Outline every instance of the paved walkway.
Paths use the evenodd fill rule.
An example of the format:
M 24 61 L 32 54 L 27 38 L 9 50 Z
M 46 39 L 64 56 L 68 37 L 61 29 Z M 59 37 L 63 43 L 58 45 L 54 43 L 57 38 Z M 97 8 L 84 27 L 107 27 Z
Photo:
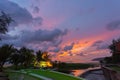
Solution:
M 1 72 L 0 73 L 0 80 L 9 80 L 7 75 L 5 73 Z
M 84 75 L 84 78 L 87 80 L 105 80 L 105 78 L 103 74 L 102 70 L 94 70 L 92 71 L 91 71 Z
M 53 80 L 53 79 L 42 76 L 37 74 L 31 73 L 29 73 L 29 75 L 37 77 L 44 80 Z

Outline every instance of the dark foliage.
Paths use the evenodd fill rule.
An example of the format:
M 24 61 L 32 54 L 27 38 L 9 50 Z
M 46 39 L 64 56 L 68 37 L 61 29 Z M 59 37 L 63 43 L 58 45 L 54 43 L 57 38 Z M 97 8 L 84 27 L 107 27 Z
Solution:
M 5 63 L 6 62 L 7 62 L 11 54 L 15 52 L 15 48 L 11 45 L 4 45 L 0 47 L 0 68 L 2 71 L 3 66 Z
M 3 12 L 1 12 L 2 14 L 0 17 L 0 33 L 4 34 L 9 30 L 7 29 L 8 25 L 12 22 L 10 21 L 13 21 L 10 16 L 9 16 Z

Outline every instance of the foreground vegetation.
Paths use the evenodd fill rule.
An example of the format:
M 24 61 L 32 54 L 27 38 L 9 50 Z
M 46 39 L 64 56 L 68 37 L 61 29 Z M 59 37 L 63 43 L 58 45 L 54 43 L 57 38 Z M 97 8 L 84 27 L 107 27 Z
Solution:
M 116 40 L 113 40 L 111 46 L 110 44 L 109 48 L 111 52 L 112 56 L 108 57 L 105 58 L 103 62 L 105 62 L 107 64 L 119 64 L 120 62 L 120 38 Z
M 38 77 L 41 76 L 49 79 L 56 80 L 84 80 L 84 79 L 76 77 L 61 73 L 49 70 L 37 69 L 24 69 L 20 70 L 16 70 L 18 71 L 11 70 L 7 70 L 6 72 L 9 77 L 10 80 L 41 80 L 44 78 Z M 30 74 L 35 74 L 33 75 Z M 33 76 L 36 75 L 37 75 L 37 76 Z
M 28 72 L 28 73 L 32 73 L 36 74 L 50 78 L 54 80 L 84 80 L 76 77 L 75 77 L 67 75 L 61 73 L 55 72 L 48 70 L 34 69 L 26 69 L 28 70 L 24 70 Z
M 112 66 L 108 67 L 111 68 L 111 69 L 116 71 L 120 71 L 120 66 Z

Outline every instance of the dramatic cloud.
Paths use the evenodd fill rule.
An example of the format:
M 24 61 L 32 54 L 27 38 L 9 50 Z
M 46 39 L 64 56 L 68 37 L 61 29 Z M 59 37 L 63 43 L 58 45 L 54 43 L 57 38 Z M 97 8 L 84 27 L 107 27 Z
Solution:
M 89 54 L 84 53 L 80 52 L 82 53 L 77 54 L 75 55 L 81 56 L 85 56 Z
M 66 51 L 71 50 L 73 48 L 74 44 L 75 43 L 71 43 L 71 45 L 65 46 L 63 50 Z
M 99 50 L 103 50 L 108 49 L 108 47 L 109 45 L 104 43 L 104 44 L 101 45 L 96 48 Z
M 114 21 L 110 23 L 107 25 L 107 29 L 111 31 L 120 29 L 120 20 L 116 20 L 118 21 Z
M 58 47 L 60 43 L 61 44 L 62 43 L 62 39 L 57 39 L 53 41 L 52 40 L 52 45 L 56 47 Z
M 102 57 L 108 55 L 109 52 L 107 51 L 108 45 L 111 39 L 116 38 L 117 38 L 118 34 L 120 34 L 120 14 L 119 5 L 120 1 L 116 0 L 111 1 L 107 0 L 92 1 L 94 2 L 83 0 L 32 0 L 28 0 L 30 1 L 24 0 L 0 0 L 0 11 L 4 11 L 5 13 L 10 15 L 14 21 L 10 26 L 9 32 L 5 35 L 0 35 L 0 37 L 4 40 L 0 41 L 0 45 L 7 44 L 12 44 L 17 47 L 20 47 L 25 46 L 36 51 L 39 49 L 41 50 L 50 52 L 54 57 L 57 60 L 72 62 L 85 62 L 93 58 L 98 57 Z M 105 30 L 106 22 L 110 21 L 108 22 L 111 22 L 107 25 L 106 29 L 108 30 Z M 107 5 L 108 2 L 113 5 Z M 67 31 L 68 32 L 70 33 L 66 35 Z
M 104 43 L 105 42 L 101 40 L 97 40 L 99 41 L 94 42 L 91 47 L 96 47 L 96 50 L 101 50 L 108 49 L 108 44 Z
M 33 6 L 33 12 L 35 13 L 39 13 L 40 10 L 39 7 L 35 6 L 34 8 Z
M 23 32 L 19 35 L 15 36 L 5 35 L 0 37 L 4 40 L 1 42 L 0 43 L 1 44 L 13 44 L 18 47 L 25 46 L 36 50 L 39 49 L 43 50 L 44 51 L 48 50 L 49 48 L 56 47 L 60 45 L 62 41 L 62 37 L 67 34 L 66 30 L 63 31 L 59 29 L 56 29 L 52 30 L 44 30 L 30 31 L 21 31 Z M 59 49 L 55 48 L 57 49 L 53 50 L 55 52 L 59 51 Z
M 104 42 L 101 40 L 99 40 L 95 42 L 92 44 L 92 47 L 97 46 L 102 43 Z
M 42 25 L 42 23 L 43 19 L 41 17 L 37 17 L 33 19 L 33 22 L 34 26 L 38 26 Z
M 56 53 L 60 51 L 60 48 L 56 48 L 52 50 L 49 51 L 52 52 L 56 52 Z
M 54 29 L 54 30 L 49 31 L 51 30 L 39 30 L 31 32 L 32 31 L 23 31 L 22 34 L 22 41 L 25 42 L 30 43 L 31 42 L 35 42 L 48 41 L 53 41 L 59 38 L 60 37 L 61 37 L 67 33 L 64 31 L 62 31 L 58 29 Z
M 34 19 L 28 10 L 19 6 L 19 5 L 13 2 L 6 0 L 0 0 L 0 11 L 3 11 L 11 16 L 14 21 L 13 23 L 15 23 L 11 26 L 15 25 L 13 26 L 16 26 L 20 24 L 26 24 L 33 23 L 33 21 L 37 21 L 40 25 L 42 23 L 39 21 L 42 21 L 42 18 L 40 17 Z
M 2 41 L 7 40 L 14 40 L 18 38 L 18 36 L 12 36 L 8 34 L 4 35 L 5 34 L 0 34 L 0 39 L 1 37 Z

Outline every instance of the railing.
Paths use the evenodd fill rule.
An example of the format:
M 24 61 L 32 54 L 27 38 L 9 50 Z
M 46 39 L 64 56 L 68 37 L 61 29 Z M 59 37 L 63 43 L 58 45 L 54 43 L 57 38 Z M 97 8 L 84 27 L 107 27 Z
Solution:
M 102 66 L 102 68 L 104 75 L 106 79 L 107 80 L 120 80 L 120 72 L 114 70 L 108 67 Z

